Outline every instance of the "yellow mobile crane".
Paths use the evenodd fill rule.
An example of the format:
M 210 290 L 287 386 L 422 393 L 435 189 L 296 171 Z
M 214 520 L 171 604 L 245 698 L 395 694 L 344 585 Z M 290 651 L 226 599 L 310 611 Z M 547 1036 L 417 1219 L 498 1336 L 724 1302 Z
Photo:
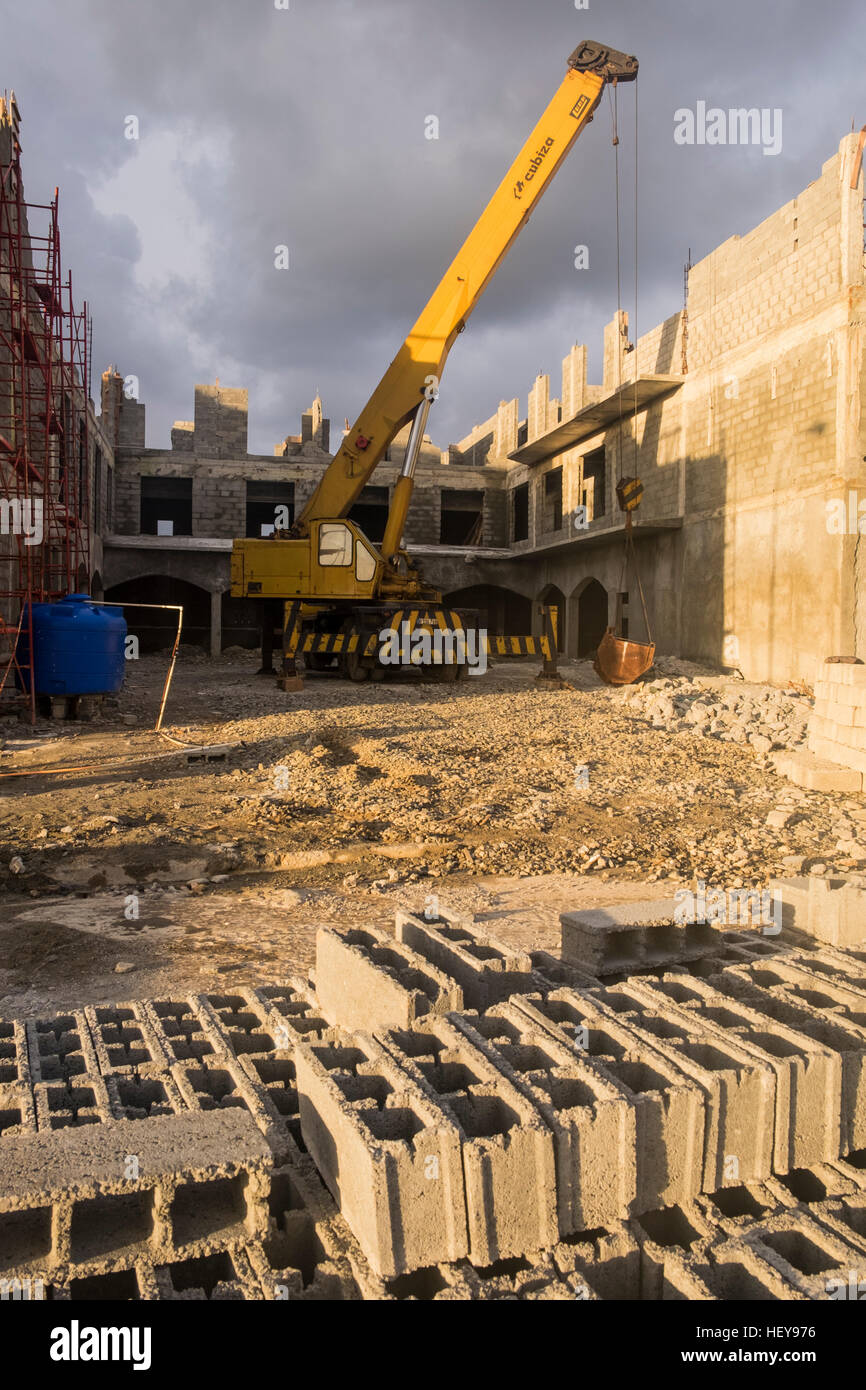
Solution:
M 401 544 L 412 493 L 414 474 L 431 403 L 436 397 L 444 364 L 452 345 L 506 253 L 584 126 L 590 121 L 606 84 L 635 80 L 639 66 L 636 58 L 587 40 L 570 57 L 565 77 L 525 144 L 428 301 L 409 334 L 291 528 L 261 539 L 235 539 L 232 552 L 231 595 L 259 599 L 284 601 L 283 677 L 294 676 L 294 656 L 299 643 L 328 663 L 336 652 L 339 672 L 357 680 L 384 673 L 377 652 L 377 633 L 411 615 L 411 622 L 452 630 L 462 624 L 461 616 L 442 607 L 442 594 L 427 585 Z M 401 474 L 395 485 L 381 545 L 376 547 L 347 515 L 395 437 L 408 422 L 412 422 Z M 452 654 L 433 671 L 443 679 L 454 678 L 466 669 Z M 317 634 L 316 641 L 300 641 L 304 632 Z

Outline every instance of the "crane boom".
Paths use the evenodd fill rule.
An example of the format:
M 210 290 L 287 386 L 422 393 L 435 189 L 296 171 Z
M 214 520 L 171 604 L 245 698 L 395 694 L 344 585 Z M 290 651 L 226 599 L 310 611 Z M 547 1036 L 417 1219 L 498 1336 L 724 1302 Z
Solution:
M 381 552 L 387 564 L 398 550 L 412 492 L 414 465 L 430 400 L 434 398 L 449 350 L 508 250 L 597 105 L 606 82 L 633 81 L 638 69 L 637 59 L 593 42 L 584 42 L 570 56 L 565 77 L 519 154 L 429 299 L 405 341 L 362 410 L 294 524 L 293 536 L 309 536 L 311 522 L 346 516 L 399 431 L 411 420 L 415 420 L 413 447 L 408 450 L 403 474 L 396 484 Z

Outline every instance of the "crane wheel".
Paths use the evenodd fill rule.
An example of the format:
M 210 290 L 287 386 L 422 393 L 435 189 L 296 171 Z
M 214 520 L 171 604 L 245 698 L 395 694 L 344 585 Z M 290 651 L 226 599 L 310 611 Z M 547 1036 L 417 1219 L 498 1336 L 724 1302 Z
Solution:
M 346 677 L 353 682 L 360 683 L 367 680 L 370 674 L 369 668 L 363 663 L 363 659 L 358 650 L 356 650 L 345 654 L 340 663 L 340 674 Z

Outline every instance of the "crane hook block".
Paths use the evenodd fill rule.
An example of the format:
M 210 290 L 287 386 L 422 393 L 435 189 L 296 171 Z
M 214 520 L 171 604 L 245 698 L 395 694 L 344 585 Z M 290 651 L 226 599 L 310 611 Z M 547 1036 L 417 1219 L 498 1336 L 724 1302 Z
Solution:
M 568 60 L 568 66 L 580 72 L 595 72 L 607 82 L 616 81 L 633 81 L 637 78 L 639 64 L 636 58 L 619 51 L 591 41 L 585 41 L 576 48 Z

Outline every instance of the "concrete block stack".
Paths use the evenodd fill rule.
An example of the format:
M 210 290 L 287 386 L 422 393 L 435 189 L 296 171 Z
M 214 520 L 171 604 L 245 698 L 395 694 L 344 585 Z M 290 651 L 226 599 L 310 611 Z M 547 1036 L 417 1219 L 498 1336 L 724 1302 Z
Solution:
M 861 780 L 859 785 L 850 790 L 862 790 L 866 773 L 866 665 L 827 661 L 819 670 L 819 676 L 815 686 L 815 703 L 809 726 L 807 748 L 816 756 L 837 764 Z
M 0 1292 L 9 1297 L 183 1299 L 788 1299 L 833 1298 L 866 1253 L 866 967 L 861 949 L 801 930 L 799 898 L 779 938 L 753 930 L 716 930 L 698 951 L 642 918 L 639 949 L 608 971 L 610 944 L 578 965 L 497 942 L 466 918 L 398 913 L 394 935 L 370 926 L 319 931 L 315 986 L 300 980 L 229 993 L 93 1006 L 51 1018 L 0 1022 Z
M 860 793 L 866 788 L 866 664 L 844 661 L 827 660 L 819 665 L 814 691 L 815 701 L 809 722 L 806 749 L 777 755 L 774 760 L 779 774 L 802 786 L 814 791 Z

